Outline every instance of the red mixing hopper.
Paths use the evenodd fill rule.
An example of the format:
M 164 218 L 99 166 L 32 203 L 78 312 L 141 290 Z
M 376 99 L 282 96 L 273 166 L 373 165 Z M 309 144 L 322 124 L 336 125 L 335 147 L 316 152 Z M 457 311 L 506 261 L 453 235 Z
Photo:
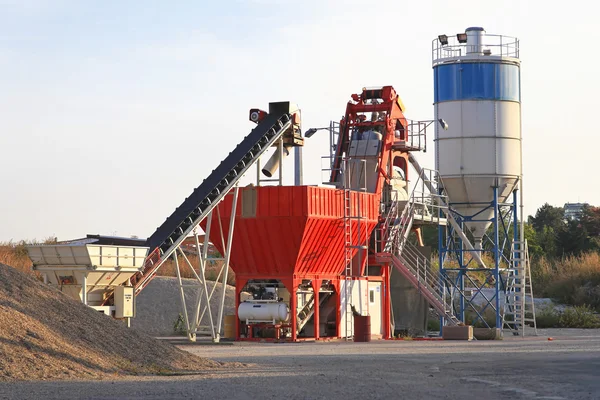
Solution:
M 344 190 L 310 186 L 264 186 L 240 188 L 234 229 L 230 263 L 238 282 L 250 279 L 318 279 L 338 277 L 344 272 L 345 264 L 344 203 Z M 349 215 L 362 217 L 351 219 L 352 243 L 366 243 L 377 223 L 379 196 L 372 193 L 350 192 L 352 205 Z M 209 237 L 214 246 L 223 254 L 230 223 L 233 197 L 230 193 L 214 213 Z M 206 230 L 206 220 L 201 227 Z M 352 249 L 354 257 L 358 249 Z M 362 259 L 364 264 L 366 254 Z

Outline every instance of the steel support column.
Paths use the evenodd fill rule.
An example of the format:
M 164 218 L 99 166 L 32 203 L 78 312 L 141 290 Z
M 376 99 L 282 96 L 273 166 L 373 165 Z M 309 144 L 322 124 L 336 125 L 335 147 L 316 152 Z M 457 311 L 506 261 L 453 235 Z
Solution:
M 179 285 L 180 291 L 181 301 L 183 312 L 183 316 L 187 334 L 189 341 L 196 341 L 196 332 L 191 332 L 189 319 L 188 316 L 184 289 L 178 260 L 177 253 L 173 251 L 172 256 L 175 264 L 177 277 Z
M 320 293 L 321 283 L 322 283 L 321 279 L 313 279 L 311 282 L 314 294 L 314 311 L 313 315 L 314 335 L 315 340 L 319 340 L 320 336 Z
M 519 226 L 519 222 L 517 210 L 517 189 L 513 193 L 513 239 L 515 243 L 515 248 L 514 247 L 515 252 L 511 255 L 513 259 L 521 259 L 520 252 L 526 250 L 517 245 L 516 243 L 519 243 L 520 233 L 518 228 Z M 509 265 L 509 268 L 515 268 L 514 272 L 516 281 L 515 283 L 520 283 L 520 279 L 517 268 L 516 270 L 517 265 Z M 521 292 L 521 289 L 517 286 L 515 290 L 515 304 L 519 304 L 521 299 L 516 294 L 517 293 Z M 518 265 L 519 267 L 522 265 Z
M 393 336 L 393 332 L 391 330 L 391 290 L 390 284 L 391 266 L 387 264 L 382 266 L 382 270 L 384 302 L 384 313 L 385 317 L 383 322 L 384 332 L 384 339 L 389 339 Z
M 295 186 L 303 186 L 303 146 L 296 146 L 294 149 L 295 174 L 294 181 Z
M 233 201 L 228 234 L 226 251 L 225 252 L 224 269 L 223 286 L 218 315 L 216 329 L 217 334 L 214 340 L 215 342 L 219 342 L 220 338 L 220 331 L 222 323 L 224 306 L 226 294 L 227 281 L 233 237 L 239 192 L 239 186 L 234 187 Z
M 494 267 L 495 289 L 495 311 L 496 327 L 501 329 L 500 300 L 500 275 L 499 271 L 500 267 L 499 231 L 500 219 L 500 215 L 498 201 L 498 187 L 493 187 L 493 195 L 494 219 L 493 223 L 494 235 Z
M 439 280 L 438 284 L 443 297 L 445 296 L 445 284 L 444 280 L 445 274 L 444 261 L 446 254 L 447 249 L 445 240 L 447 240 L 444 234 L 446 231 L 446 236 L 448 236 L 447 227 L 442 225 L 438 225 L 438 246 Z M 439 320 L 440 322 L 440 330 L 439 334 L 441 337 L 442 331 L 442 327 L 444 326 L 445 322 L 444 318 L 440 316 Z M 438 219 L 443 218 L 443 213 L 441 209 L 442 208 L 438 208 Z M 438 192 L 439 197 L 444 193 L 441 189 Z M 447 299 L 443 298 L 442 299 L 445 303 Z M 452 211 L 448 211 L 449 214 Z
M 336 292 L 336 336 L 337 338 L 341 338 L 341 322 L 342 318 L 341 317 L 342 301 L 341 296 L 342 298 L 342 289 L 341 284 L 342 280 L 338 280 L 335 288 Z
M 467 266 L 465 265 L 464 258 L 464 253 L 465 247 L 463 242 L 461 238 L 459 238 L 459 249 L 458 256 L 459 266 L 460 270 L 458 276 L 458 282 L 460 293 L 464 293 L 465 285 L 465 278 Z M 459 320 L 464 322 L 465 320 L 466 305 L 465 302 L 465 296 L 459 295 L 460 310 L 458 315 Z M 461 219 L 460 223 L 460 227 L 464 232 L 464 223 Z
M 291 279 L 282 279 L 281 281 L 283 285 L 287 288 L 290 293 L 290 319 L 291 335 L 291 339 L 293 342 L 297 341 L 297 319 L 298 315 L 297 304 L 297 295 L 298 281 L 295 277 Z
M 235 334 L 236 340 L 240 340 L 241 336 L 240 327 L 240 323 L 239 318 L 237 313 L 239 308 L 240 302 L 240 297 L 241 293 L 246 285 L 249 279 L 243 279 L 236 277 L 235 290 L 235 310 L 234 312 L 236 316 L 236 323 Z
M 82 301 L 84 305 L 88 305 L 87 294 L 87 271 L 84 271 L 82 274 Z

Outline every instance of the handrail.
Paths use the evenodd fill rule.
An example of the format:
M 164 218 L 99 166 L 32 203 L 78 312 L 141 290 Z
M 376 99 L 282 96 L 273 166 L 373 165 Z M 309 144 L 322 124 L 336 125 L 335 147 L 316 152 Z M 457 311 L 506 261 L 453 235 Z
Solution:
M 434 270 L 429 259 L 421 254 L 417 248 L 407 240 L 412 227 L 415 215 L 425 216 L 426 214 L 435 215 L 438 220 L 441 213 L 440 208 L 444 207 L 445 201 L 441 201 L 444 196 L 426 190 L 431 184 L 431 180 L 426 180 L 426 172 L 421 170 L 405 206 L 401 213 L 398 207 L 397 192 L 392 196 L 391 203 L 381 226 L 380 242 L 379 247 L 383 253 L 391 256 L 393 262 L 430 303 L 441 317 L 445 318 L 448 323 L 455 325 L 460 322 L 453 314 L 451 305 L 447 301 L 443 283 L 446 278 L 439 270 Z M 430 171 L 431 175 L 436 172 Z
M 486 57 L 500 57 L 519 58 L 519 41 L 517 38 L 508 36 L 483 33 L 480 42 L 476 44 L 464 43 L 459 42 L 457 36 L 447 36 L 447 44 L 442 44 L 437 37 L 432 42 L 432 62 L 434 66 L 447 60 L 465 56 Z

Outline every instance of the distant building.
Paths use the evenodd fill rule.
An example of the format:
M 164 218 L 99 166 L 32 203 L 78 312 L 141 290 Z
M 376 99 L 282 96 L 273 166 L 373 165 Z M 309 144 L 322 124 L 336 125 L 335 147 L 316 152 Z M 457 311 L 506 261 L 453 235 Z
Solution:
M 576 220 L 580 220 L 583 215 L 584 210 L 588 203 L 566 203 L 564 206 L 564 219 L 571 221 Z

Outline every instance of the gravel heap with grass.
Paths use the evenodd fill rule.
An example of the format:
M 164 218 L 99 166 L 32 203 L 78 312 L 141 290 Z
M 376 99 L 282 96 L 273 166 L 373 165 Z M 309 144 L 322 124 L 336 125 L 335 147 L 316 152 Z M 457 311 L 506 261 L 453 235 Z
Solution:
M 127 328 L 123 322 L 112 319 L 45 285 L 34 278 L 0 263 L 0 380 L 104 379 L 132 375 L 163 374 L 208 370 L 223 367 L 220 363 L 192 355 L 169 344 L 158 341 L 136 330 Z

